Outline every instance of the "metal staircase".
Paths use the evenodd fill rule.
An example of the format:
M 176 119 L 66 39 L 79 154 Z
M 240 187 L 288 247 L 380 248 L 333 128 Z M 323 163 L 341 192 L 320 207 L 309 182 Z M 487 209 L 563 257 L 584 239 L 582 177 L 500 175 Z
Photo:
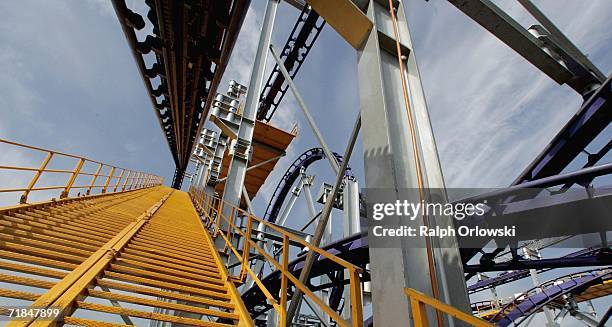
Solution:
M 60 310 L 64 324 L 88 326 L 120 326 L 117 314 L 136 325 L 145 324 L 133 318 L 160 321 L 191 326 L 252 325 L 251 320 L 213 245 L 209 233 L 202 225 L 188 195 L 163 186 L 156 186 L 139 190 L 7 208 L 0 211 L 0 267 L 1 297 L 29 301 L 30 308 Z M 15 319 L 7 326 L 33 326 L 56 325 L 52 318 L 39 316 Z M 25 286 L 43 291 L 22 291 Z M 155 313 L 151 308 L 165 309 Z M 89 317 L 99 317 L 104 323 Z M 4 310 L 3 315 L 12 314 Z
M 163 180 L 157 176 L 129 170 L 73 155 L 26 145 L 0 139 L 0 151 L 6 154 L 12 151 L 25 152 L 30 157 L 44 155 L 38 168 L 0 164 L 0 172 L 7 173 L 18 187 L 0 188 L 0 194 L 10 206 L 0 207 L 0 325 L 15 326 L 51 326 L 64 325 L 97 326 L 163 326 L 170 325 L 193 326 L 249 326 L 253 324 L 232 281 L 187 193 L 161 186 Z M 32 203 L 31 196 L 39 198 L 41 193 L 52 200 Z

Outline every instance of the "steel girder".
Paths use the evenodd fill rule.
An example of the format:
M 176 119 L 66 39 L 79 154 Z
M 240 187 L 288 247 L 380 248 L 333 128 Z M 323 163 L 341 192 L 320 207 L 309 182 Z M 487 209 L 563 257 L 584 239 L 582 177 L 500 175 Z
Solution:
M 208 114 L 212 100 L 225 69 L 237 36 L 247 11 L 250 0 L 235 0 L 231 1 L 219 0 L 208 1 L 200 0 L 143 0 L 149 10 L 146 18 L 153 27 L 152 34 L 146 36 L 145 41 L 139 41 L 134 31 L 144 29 L 146 23 L 142 16 L 134 12 L 126 6 L 125 0 L 113 0 L 113 5 L 138 66 L 140 72 L 176 164 L 176 170 L 172 186 L 176 188 L 180 188 L 196 138 Z M 149 68 L 145 63 L 145 55 L 152 53 L 155 58 Z

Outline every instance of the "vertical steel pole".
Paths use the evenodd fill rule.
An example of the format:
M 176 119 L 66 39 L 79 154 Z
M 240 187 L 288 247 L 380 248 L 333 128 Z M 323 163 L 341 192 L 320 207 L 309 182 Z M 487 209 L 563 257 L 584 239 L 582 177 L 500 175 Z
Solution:
M 343 236 L 347 237 L 355 234 L 361 232 L 359 190 L 357 181 L 353 177 L 344 176 L 343 197 L 343 211 L 344 217 L 343 232 Z M 342 317 L 346 319 L 351 319 L 350 287 L 348 284 L 344 289 L 343 295 L 345 300 L 342 313 Z
M 259 95 L 261 92 L 268 53 L 268 49 L 271 39 L 274 22 L 279 0 L 268 0 L 260 36 L 251 74 L 246 100 L 237 139 L 233 141 L 230 147 L 231 161 L 222 199 L 231 205 L 239 206 L 246 173 L 247 166 L 251 151 L 251 143 L 255 127 L 255 123 L 259 100 Z M 230 219 L 235 219 L 230 214 L 229 206 L 223 213 Z M 216 247 L 222 247 L 224 243 L 222 239 L 216 239 Z M 225 226 L 220 227 L 223 230 Z
M 374 23 L 374 27 L 358 51 L 358 74 L 363 130 L 362 134 L 366 188 L 395 190 L 397 199 L 402 198 L 398 190 L 419 188 L 414 152 L 419 153 L 425 187 L 443 189 L 444 183 L 424 95 L 402 2 L 400 2 L 396 12 L 400 41 L 403 49 L 409 49 L 403 58 L 406 69 L 407 86 L 414 120 L 417 149 L 413 149 L 410 127 L 402 90 L 402 77 L 395 46 L 388 47 L 384 40 L 379 40 L 379 32 L 387 36 L 395 36 L 394 26 L 387 3 L 370 0 L 367 10 L 368 17 Z M 433 252 L 431 259 L 425 246 L 427 241 L 423 236 L 384 241 L 387 248 L 376 246 L 382 241 L 372 236 L 369 240 L 370 246 L 370 264 L 372 280 L 372 310 L 376 327 L 395 326 L 399 322 L 406 324 L 411 321 L 408 299 L 403 292 L 404 287 L 411 287 L 430 295 L 438 292 L 441 301 L 467 312 L 470 308 L 458 246 L 455 239 L 448 238 L 445 244 L 435 244 L 430 248 Z M 451 226 L 452 220 L 435 217 L 438 226 Z M 436 321 L 436 315 L 430 310 L 429 321 Z M 448 326 L 460 325 L 456 320 L 450 320 Z M 408 200 L 420 201 L 416 198 Z

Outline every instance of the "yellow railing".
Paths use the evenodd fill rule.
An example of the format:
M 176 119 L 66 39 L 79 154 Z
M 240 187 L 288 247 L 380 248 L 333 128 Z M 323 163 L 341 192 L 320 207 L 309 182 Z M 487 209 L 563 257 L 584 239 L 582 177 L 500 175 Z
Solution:
M 229 248 L 241 264 L 240 274 L 232 277 L 239 282 L 244 282 L 246 277 L 250 276 L 279 315 L 279 325 L 283 327 L 288 325 L 286 321 L 287 301 L 289 282 L 293 284 L 315 303 L 340 326 L 363 326 L 363 319 L 360 277 L 361 269 L 344 260 L 333 255 L 307 242 L 301 238 L 279 227 L 253 215 L 239 208 L 226 203 L 217 198 L 206 195 L 202 190 L 191 187 L 190 194 L 196 206 L 204 215 L 206 224 L 212 231 L 213 237 L 221 237 L 225 242 L 225 249 Z M 289 271 L 289 251 L 290 241 L 295 242 L 308 249 L 330 260 L 349 273 L 350 285 L 351 322 L 345 320 Z M 281 273 L 281 283 L 279 301 L 269 291 L 249 265 L 249 256 L 252 248 Z M 256 228 L 255 224 L 264 224 L 268 230 L 277 232 L 282 238 L 282 250 L 281 255 L 282 259 L 280 263 L 276 260 L 259 245 L 257 240 L 252 239 L 252 230 Z M 242 228 L 235 225 L 233 221 L 222 214 L 224 209 L 232 210 L 229 217 L 236 217 L 242 215 L 247 218 L 246 226 Z M 242 246 L 242 255 L 236 248 L 232 241 L 233 235 L 238 235 L 244 240 Z M 227 221 L 227 230 L 221 230 L 221 220 Z
M 409 299 L 413 316 L 414 326 L 417 327 L 426 327 L 430 326 L 428 321 L 426 304 L 432 307 L 437 311 L 445 313 L 471 325 L 478 327 L 492 327 L 495 326 L 479 318 L 473 316 L 457 309 L 434 298 L 428 296 L 420 292 L 410 288 L 406 288 L 405 292 Z
M 105 193 L 130 190 L 163 184 L 163 179 L 158 176 L 141 172 L 129 170 L 79 156 L 22 144 L 6 140 L 0 138 L 0 144 L 19 150 L 27 151 L 31 154 L 38 152 L 45 154 L 44 158 L 37 167 L 30 167 L 3 165 L 0 161 L 0 171 L 16 172 L 20 171 L 33 173 L 32 178 L 24 178 L 28 181 L 27 186 L 14 188 L 0 188 L 0 193 L 22 193 L 19 202 L 23 204 L 27 203 L 29 195 L 35 191 L 44 191 L 61 190 L 59 198 L 67 198 L 72 190 L 79 190 L 78 195 L 89 195 L 93 192 Z M 45 174 L 57 173 L 67 175 L 66 182 L 61 185 L 41 185 L 40 179 Z M 72 161 L 74 168 L 70 169 L 49 169 L 54 159 L 58 161 Z M 80 179 L 87 178 L 83 185 L 74 185 Z M 87 166 L 93 166 L 93 171 L 85 171 Z

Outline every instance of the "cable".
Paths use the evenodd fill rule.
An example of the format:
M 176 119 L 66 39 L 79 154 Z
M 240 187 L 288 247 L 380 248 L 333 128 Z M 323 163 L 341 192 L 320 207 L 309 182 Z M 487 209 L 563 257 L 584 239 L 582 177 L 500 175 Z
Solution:
M 395 13 L 395 9 L 393 5 L 393 0 L 389 0 L 389 9 L 393 24 L 394 34 L 396 41 L 396 47 L 401 77 L 403 95 L 404 99 L 412 145 L 413 155 L 415 162 L 420 200 L 425 201 L 424 188 L 424 184 L 419 149 L 416 137 L 416 131 L 410 103 L 407 82 L 405 78 L 405 69 L 403 63 L 403 56 L 401 52 L 400 39 L 397 18 Z M 435 299 L 440 299 L 435 268 L 435 266 L 430 237 L 425 236 L 430 281 L 432 288 L 432 294 Z M 438 326 L 443 326 L 443 319 L 440 312 L 436 309 L 436 315 Z M 429 220 L 425 212 L 423 218 L 424 224 L 429 227 Z

